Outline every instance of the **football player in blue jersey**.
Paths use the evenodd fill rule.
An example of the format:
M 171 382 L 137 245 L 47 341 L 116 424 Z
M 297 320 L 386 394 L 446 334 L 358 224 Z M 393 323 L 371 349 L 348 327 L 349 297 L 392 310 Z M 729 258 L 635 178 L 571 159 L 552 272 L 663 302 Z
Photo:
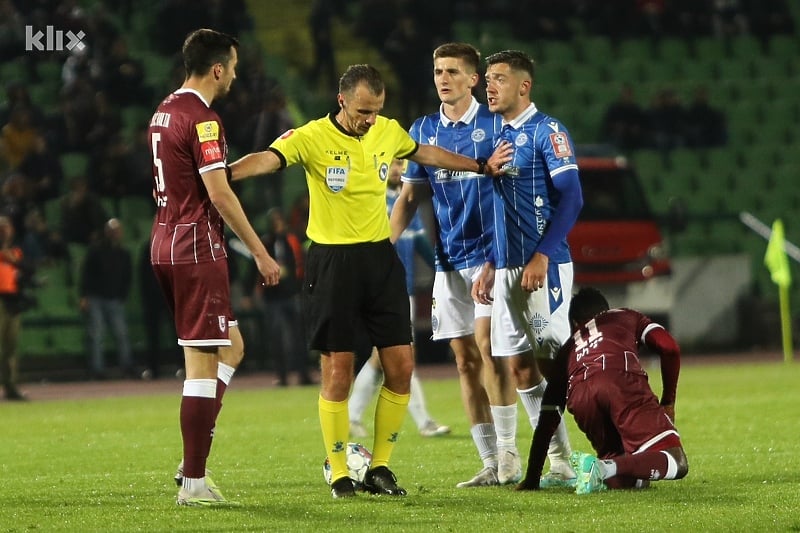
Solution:
M 509 360 L 519 394 L 534 430 L 537 424 L 548 373 L 557 350 L 570 337 L 568 310 L 573 280 L 573 267 L 566 237 L 577 218 L 583 203 L 576 158 L 569 133 L 560 121 L 538 110 L 530 97 L 534 76 L 534 63 L 524 51 L 508 50 L 486 57 L 486 90 L 489 109 L 503 118 L 497 142 L 510 142 L 514 148 L 512 160 L 505 165 L 505 174 L 493 180 L 495 225 L 493 254 L 473 288 L 473 295 L 479 303 L 493 302 L 491 341 L 492 355 Z M 575 474 L 569 463 L 570 445 L 563 419 L 549 447 L 550 471 L 542 480 L 541 487 L 574 483 Z
M 436 271 L 433 289 L 432 326 L 434 340 L 448 340 L 456 358 L 463 404 L 471 425 L 470 430 L 484 467 L 470 480 L 460 483 L 458 487 L 487 486 L 517 482 L 522 472 L 516 445 L 516 395 L 506 360 L 491 358 L 489 338 L 491 307 L 488 303 L 477 304 L 471 297 L 472 283 L 491 254 L 493 226 L 493 188 L 491 178 L 477 172 L 456 172 L 410 162 L 403 177 L 404 184 L 391 216 L 392 239 L 396 240 L 411 221 L 420 203 L 431 198 L 438 229 L 436 237 Z M 486 158 L 493 152 L 493 138 L 499 134 L 500 120 L 473 97 L 472 90 L 479 82 L 480 53 L 474 46 L 464 43 L 449 43 L 439 46 L 433 53 L 433 78 L 442 105 L 437 112 L 418 118 L 410 129 L 411 136 L 421 144 L 434 144 L 471 157 Z
M 415 321 L 415 308 L 416 256 L 420 257 L 429 267 L 434 268 L 434 252 L 421 218 L 417 213 L 412 220 L 409 226 L 394 243 L 395 248 L 406 271 L 406 284 L 410 303 L 412 328 Z M 362 416 L 372 398 L 376 395 L 383 380 L 383 371 L 377 349 L 373 348 L 372 353 L 355 378 L 348 408 L 350 423 L 350 437 L 365 438 L 368 433 L 362 422 Z M 411 376 L 411 396 L 409 400 L 408 410 L 423 437 L 434 437 L 449 434 L 451 430 L 448 426 L 438 424 L 429 413 L 421 383 L 415 369 Z M 401 177 L 405 162 L 401 159 L 395 159 L 390 166 L 387 178 L 387 211 L 390 215 L 401 189 Z

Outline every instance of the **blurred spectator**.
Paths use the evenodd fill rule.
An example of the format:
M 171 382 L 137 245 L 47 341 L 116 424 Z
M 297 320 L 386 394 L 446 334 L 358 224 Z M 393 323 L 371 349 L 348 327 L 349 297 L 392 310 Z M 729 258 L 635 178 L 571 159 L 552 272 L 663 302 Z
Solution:
M 34 151 L 41 137 L 40 133 L 33 123 L 30 109 L 19 104 L 11 112 L 9 121 L 0 129 L 0 148 L 3 158 L 10 169 L 17 169 L 25 158 Z
M 712 0 L 711 7 L 711 17 L 714 33 L 717 37 L 728 38 L 738 35 L 749 33 L 749 24 L 744 12 L 742 4 L 740 0 Z
M 118 109 L 111 104 L 106 93 L 99 91 L 93 94 L 94 101 L 93 114 L 92 112 L 90 128 L 85 134 L 85 146 L 88 151 L 95 150 L 107 143 L 109 143 L 121 132 L 122 126 L 122 120 Z
M 101 196 L 108 198 L 120 199 L 129 195 L 139 187 L 137 181 L 141 182 L 141 178 L 132 174 L 137 170 L 133 164 L 133 156 L 130 145 L 120 133 L 110 136 L 103 144 L 97 144 L 92 151 L 87 171 L 90 190 Z M 150 167 L 146 176 L 152 180 Z
M 299 237 L 302 241 L 305 247 L 308 240 L 306 233 L 309 219 L 310 200 L 308 191 L 304 190 L 293 201 L 289 215 L 289 227 L 290 231 Z
M 61 238 L 60 234 L 49 227 L 42 213 L 37 207 L 27 212 L 25 219 L 25 230 L 21 245 L 24 255 L 31 264 L 37 268 L 53 261 L 63 260 L 69 263 L 70 257 L 68 248 Z
M 25 33 L 25 20 L 16 8 L 11 0 L 0 0 L 0 61 L 5 62 L 12 60 L 24 53 Z
M 676 92 L 669 87 L 658 91 L 654 97 L 651 106 L 648 110 L 649 125 L 652 139 L 652 143 L 655 148 L 665 151 L 684 146 L 685 142 L 686 108 L 682 105 Z
M 63 84 L 61 89 L 60 100 L 64 134 L 63 147 L 68 150 L 88 150 L 87 135 L 94 127 L 96 116 L 96 90 L 90 74 L 87 53 L 72 54 L 63 66 Z M 74 58 L 74 64 L 69 64 Z
M 89 190 L 88 183 L 85 176 L 77 176 L 70 182 L 70 190 L 60 199 L 61 222 L 60 226 L 61 234 L 65 242 L 87 245 L 96 240 L 108 218 L 108 214 L 98 196 Z
M 102 82 L 101 87 L 108 96 L 112 104 L 119 106 L 148 105 L 152 104 L 153 92 L 145 83 L 145 72 L 144 65 L 138 60 L 130 56 L 126 39 L 120 35 L 115 38 L 108 53 L 101 59 L 99 68 L 102 73 L 101 78 Z
M 317 86 L 321 86 L 328 88 L 338 86 L 338 72 L 336 67 L 332 34 L 332 20 L 335 13 L 342 9 L 342 1 L 313 0 L 308 20 L 308 24 L 313 44 L 313 62 L 308 77 L 310 82 Z
M 0 108 L 0 124 L 5 124 L 10 122 L 12 110 L 19 107 L 27 109 L 29 111 L 31 123 L 35 127 L 41 127 L 44 123 L 44 115 L 39 107 L 34 104 L 31 98 L 28 85 L 18 80 L 12 80 L 6 85 L 5 96 L 5 101 Z
M 537 40 L 549 41 L 554 40 L 567 40 L 571 38 L 573 33 L 569 24 L 569 17 L 564 16 L 563 7 L 560 3 L 547 0 L 525 0 L 512 3 L 508 17 L 512 35 L 519 40 L 530 40 L 532 36 Z
M 253 142 L 251 152 L 263 151 L 279 136 L 294 126 L 293 121 L 287 107 L 286 95 L 281 88 L 276 86 L 264 97 L 261 110 L 251 120 L 251 125 Z M 280 170 L 260 181 L 265 186 L 265 202 L 267 207 L 283 207 L 284 172 Z
M 24 175 L 16 171 L 12 171 L 4 179 L 2 183 L 2 195 L 0 195 L 0 213 L 11 219 L 13 226 L 18 237 L 22 237 L 22 230 L 27 212 L 31 208 L 29 187 Z
M 768 42 L 771 37 L 777 34 L 793 34 L 795 31 L 795 22 L 786 0 L 774 0 L 767 3 L 755 0 L 750 0 L 746 2 L 746 11 L 751 32 L 761 40 L 765 50 L 767 49 Z
M 648 141 L 648 134 L 647 130 L 648 118 L 646 113 L 635 100 L 632 86 L 628 84 L 623 84 L 619 98 L 608 107 L 602 120 L 601 133 L 602 138 L 609 141 L 622 150 L 630 150 L 644 147 Z
M 726 118 L 722 111 L 711 106 L 708 100 L 708 89 L 704 86 L 700 86 L 695 89 L 693 100 L 687 110 L 686 139 L 688 146 L 702 148 L 724 146 L 727 142 L 727 129 Z
M 145 363 L 150 377 L 157 380 L 161 375 L 161 367 L 166 363 L 173 365 L 175 371 L 183 369 L 183 354 L 174 340 L 178 336 L 175 332 L 172 317 L 166 305 L 163 293 L 154 274 L 150 259 L 150 241 L 149 236 L 143 243 L 139 251 L 136 272 L 139 282 L 139 293 L 146 344 L 146 352 Z M 162 334 L 165 330 L 170 335 L 168 345 L 172 347 L 166 355 L 162 349 Z
M 104 225 L 104 237 L 89 246 L 82 265 L 79 288 L 80 304 L 81 310 L 87 313 L 87 332 L 90 345 L 91 371 L 93 379 L 102 379 L 106 378 L 104 354 L 106 326 L 110 326 L 115 337 L 119 363 L 123 376 L 136 377 L 132 358 L 125 305 L 132 283 L 132 261 L 130 252 L 123 245 L 123 227 L 118 219 L 112 218 Z
M 14 224 L 7 216 L 0 216 L 0 374 L 6 399 L 11 400 L 24 400 L 25 398 L 17 388 L 17 353 L 21 324 L 21 314 L 24 309 L 20 281 L 23 258 L 22 250 L 16 245 Z
M 424 31 L 411 13 L 403 13 L 396 20 L 396 24 L 387 37 L 383 45 L 383 54 L 391 65 L 397 78 L 402 84 L 403 97 L 401 101 L 401 116 L 400 121 L 405 127 L 409 127 L 415 118 L 423 114 L 428 105 L 428 94 L 432 73 L 428 62 L 430 51 L 433 47 L 430 34 Z
M 266 234 L 262 236 L 262 241 L 270 254 L 281 267 L 281 276 L 278 284 L 270 287 L 263 286 L 257 270 L 253 269 L 250 276 L 257 300 L 263 310 L 264 327 L 271 342 L 270 351 L 281 386 L 288 385 L 289 372 L 297 372 L 300 385 L 313 383 L 310 374 L 310 355 L 304 340 L 302 317 L 300 303 L 300 292 L 303 277 L 304 251 L 301 241 L 296 235 L 290 232 L 284 215 L 280 208 L 271 208 L 267 214 L 269 228 Z
M 51 150 L 46 137 L 41 136 L 36 139 L 34 149 L 20 164 L 19 170 L 24 176 L 29 185 L 31 198 L 34 203 L 40 206 L 48 200 L 57 198 L 60 194 L 63 177 L 61 163 L 56 153 Z

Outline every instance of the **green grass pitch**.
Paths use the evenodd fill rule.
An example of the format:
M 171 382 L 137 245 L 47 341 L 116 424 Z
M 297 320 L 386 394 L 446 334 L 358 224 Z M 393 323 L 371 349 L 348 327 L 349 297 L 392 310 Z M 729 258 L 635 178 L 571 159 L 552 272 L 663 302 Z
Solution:
M 565 491 L 515 492 L 509 487 L 456 490 L 455 484 L 472 476 L 480 467 L 460 402 L 456 379 L 423 382 L 430 410 L 438 420 L 453 426 L 453 435 L 429 440 L 419 436 L 408 418 L 391 464 L 409 495 L 402 499 L 360 495 L 352 501 L 333 501 L 320 471 L 324 457 L 316 414 L 316 387 L 237 391 L 233 382 L 220 418 L 209 466 L 228 499 L 240 501 L 241 507 L 226 509 L 181 508 L 175 505 L 176 487 L 171 479 L 181 451 L 178 424 L 179 399 L 176 395 L 0 404 L 0 532 L 61 531 L 77 532 L 166 531 L 504 531 L 800 531 L 800 501 L 798 428 L 800 366 L 768 363 L 709 366 L 684 365 L 678 392 L 677 423 L 689 458 L 690 472 L 684 480 L 655 482 L 648 491 L 618 491 L 581 496 Z M 518 446 L 526 458 L 532 432 L 520 406 Z M 586 440 L 568 417 L 572 447 L 589 452 Z M 657 387 L 661 377 L 653 370 L 650 381 Z

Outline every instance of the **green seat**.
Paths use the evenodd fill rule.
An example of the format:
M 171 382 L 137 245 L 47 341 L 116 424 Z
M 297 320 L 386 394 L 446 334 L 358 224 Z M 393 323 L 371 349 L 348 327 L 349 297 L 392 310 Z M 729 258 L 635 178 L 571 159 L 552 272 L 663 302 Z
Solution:
M 678 37 L 666 37 L 661 39 L 658 45 L 658 52 L 661 62 L 678 63 L 690 60 L 691 52 L 687 42 L 685 39 Z
M 612 64 L 618 57 L 613 48 L 611 42 L 607 37 L 591 35 L 592 36 L 583 36 L 575 40 L 578 47 L 577 55 L 582 58 L 582 61 L 587 64 L 602 65 Z
M 705 36 L 697 39 L 696 44 L 697 57 L 709 61 L 716 61 L 724 59 L 728 55 L 725 49 L 725 46 L 722 39 L 714 36 Z
M 88 165 L 88 155 L 82 152 L 67 152 L 60 155 L 60 160 L 64 177 L 67 180 L 74 177 L 85 175 Z
M 770 56 L 778 58 L 794 58 L 800 55 L 800 41 L 796 35 L 777 34 L 770 37 L 768 49 Z
M 764 54 L 761 42 L 758 38 L 752 35 L 746 35 L 744 34 L 735 36 L 731 43 L 731 49 L 733 58 L 747 61 L 758 58 Z

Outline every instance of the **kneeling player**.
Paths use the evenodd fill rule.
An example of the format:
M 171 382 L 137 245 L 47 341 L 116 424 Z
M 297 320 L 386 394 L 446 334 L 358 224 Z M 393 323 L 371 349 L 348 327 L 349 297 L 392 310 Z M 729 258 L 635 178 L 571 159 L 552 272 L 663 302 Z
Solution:
M 543 397 L 542 413 L 531 446 L 526 475 L 516 490 L 537 490 L 551 436 L 559 424 L 565 405 L 595 449 L 597 456 L 574 452 L 571 460 L 578 476 L 575 492 L 583 494 L 611 488 L 629 488 L 646 486 L 650 480 L 683 478 L 688 472 L 688 463 L 678 434 L 673 424 L 675 399 L 680 366 L 680 349 L 673 337 L 661 326 L 639 312 L 628 309 L 610 309 L 605 297 L 595 288 L 583 288 L 572 299 L 569 315 L 574 335 L 561 349 L 555 361 L 554 371 Z M 660 356 L 663 385 L 662 397 L 660 403 L 649 385 L 646 373 L 640 365 L 638 349 L 643 343 Z

